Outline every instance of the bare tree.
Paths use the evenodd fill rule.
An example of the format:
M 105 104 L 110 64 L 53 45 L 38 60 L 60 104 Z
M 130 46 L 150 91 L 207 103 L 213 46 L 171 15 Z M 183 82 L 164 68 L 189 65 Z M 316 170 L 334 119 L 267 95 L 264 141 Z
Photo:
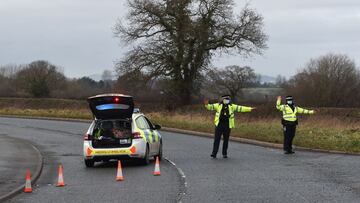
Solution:
M 25 65 L 7 64 L 9 65 L 0 66 L 0 75 L 1 75 L 7 78 L 14 78 L 17 72 L 24 68 Z
M 275 85 L 278 87 L 283 87 L 287 84 L 287 80 L 286 77 L 279 75 L 276 77 Z
M 131 72 L 128 72 L 118 77 L 115 87 L 116 91 L 123 92 L 128 94 L 132 94 L 132 95 L 137 97 L 140 95 L 139 94 L 143 93 L 148 90 L 147 81 L 148 81 L 145 75 L 140 71 L 135 70 Z
M 101 77 L 102 79 L 102 81 L 101 81 L 104 85 L 104 90 L 109 91 L 112 89 L 114 81 L 113 83 L 113 75 L 112 71 L 108 70 L 104 70 Z
M 35 97 L 49 97 L 51 93 L 57 94 L 52 91 L 63 88 L 65 84 L 65 77 L 60 71 L 59 73 L 59 68 L 53 65 L 46 61 L 38 60 L 40 61 L 35 61 L 31 63 L 26 67 L 19 71 L 16 75 L 16 82 L 17 86 L 25 91 Z
M 16 73 L 23 68 L 23 65 L 9 64 L 8 65 L 0 66 L 0 96 L 4 96 L 6 97 L 13 96 L 17 96 L 16 88 L 14 84 L 15 76 L 16 78 Z
M 12 64 L 3 66 L 0 66 L 0 96 L 7 97 L 26 97 L 30 96 L 37 97 L 50 97 L 61 98 L 82 99 L 94 95 L 109 92 L 113 86 L 114 82 L 112 76 L 112 72 L 108 70 L 104 71 L 102 76 L 102 80 L 98 82 L 88 77 L 84 77 L 76 79 L 69 79 L 64 76 L 62 69 L 46 61 L 40 60 L 42 61 L 35 61 L 29 64 L 21 65 Z
M 259 79 L 252 68 L 246 66 L 244 67 L 234 65 L 232 66 L 228 66 L 223 70 L 214 68 L 209 70 L 206 75 L 206 83 L 208 87 L 208 90 L 217 94 L 222 94 L 226 93 L 230 94 L 232 98 L 236 101 L 237 97 L 241 95 L 241 90 L 246 87 L 255 82 Z
M 101 77 L 103 81 L 112 81 L 113 79 L 113 74 L 111 70 L 104 70 Z
M 327 107 L 342 107 L 359 106 L 359 97 L 360 77 L 359 72 L 356 68 L 355 62 L 346 55 L 336 54 L 328 54 L 315 59 L 311 59 L 305 68 L 292 78 L 286 90 L 290 94 L 295 95 L 298 100 L 307 105 L 313 105 Z
M 212 57 L 216 53 L 228 53 L 236 50 L 238 54 L 248 56 L 254 54 L 260 54 L 266 47 L 267 36 L 263 33 L 263 17 L 246 5 L 236 17 L 233 12 L 234 0 L 228 0 L 128 0 L 128 5 L 130 10 L 125 21 L 118 21 L 114 29 L 114 33 L 123 41 L 133 44 L 134 48 L 127 53 L 126 57 L 117 64 L 117 71 L 122 74 L 136 70 L 142 71 L 149 78 L 164 76 L 170 78 L 172 82 L 171 87 L 182 104 L 187 104 L 191 102 L 191 96 L 196 88 L 197 81 L 200 76 L 200 72 L 208 66 Z

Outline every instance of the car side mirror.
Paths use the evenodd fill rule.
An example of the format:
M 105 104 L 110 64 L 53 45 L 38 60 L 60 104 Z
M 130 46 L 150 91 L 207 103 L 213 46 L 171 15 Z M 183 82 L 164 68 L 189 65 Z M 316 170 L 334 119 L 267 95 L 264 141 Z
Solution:
M 161 128 L 161 126 L 157 124 L 155 124 L 154 127 L 155 130 L 160 130 Z

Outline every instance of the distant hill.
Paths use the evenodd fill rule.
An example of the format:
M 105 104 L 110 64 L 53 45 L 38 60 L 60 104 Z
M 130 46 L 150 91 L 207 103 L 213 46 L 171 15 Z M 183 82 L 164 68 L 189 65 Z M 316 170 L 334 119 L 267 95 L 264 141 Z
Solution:
M 260 82 L 263 83 L 276 83 L 276 77 L 265 75 L 261 75 L 261 77 Z
M 86 77 L 88 77 L 98 82 L 98 81 L 102 80 L 102 74 L 93 74 L 88 76 Z M 116 80 L 117 79 L 115 75 L 114 74 L 112 80 Z

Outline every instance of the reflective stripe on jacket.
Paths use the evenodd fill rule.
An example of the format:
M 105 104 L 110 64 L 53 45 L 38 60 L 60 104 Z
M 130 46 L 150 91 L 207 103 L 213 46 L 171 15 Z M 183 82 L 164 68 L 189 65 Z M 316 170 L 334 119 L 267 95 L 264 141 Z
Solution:
M 234 117 L 234 113 L 237 112 L 249 112 L 253 109 L 250 107 L 242 106 L 234 104 L 229 104 L 229 116 L 230 114 L 229 121 L 229 128 L 234 128 L 235 126 Z M 215 104 L 209 104 L 205 105 L 205 107 L 207 110 L 211 110 L 216 111 L 214 122 L 217 127 L 218 125 L 220 120 L 220 116 L 223 105 L 224 104 L 217 103 L 213 103 Z
M 313 110 L 309 110 L 301 108 L 302 107 L 295 106 L 294 111 L 292 109 L 289 105 L 285 104 L 282 105 L 281 103 L 281 99 L 278 99 L 276 104 L 276 108 L 279 110 L 283 112 L 283 118 L 285 121 L 289 121 L 293 122 L 297 121 L 297 113 L 304 114 L 313 114 L 314 112 Z

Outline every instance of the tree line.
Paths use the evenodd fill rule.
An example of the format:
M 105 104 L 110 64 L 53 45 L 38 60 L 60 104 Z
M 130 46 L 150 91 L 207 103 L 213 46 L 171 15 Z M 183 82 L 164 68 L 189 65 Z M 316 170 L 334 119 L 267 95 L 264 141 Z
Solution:
M 322 107 L 360 107 L 360 73 L 359 69 L 356 65 L 354 60 L 350 59 L 347 55 L 330 53 L 311 60 L 305 65 L 305 67 L 294 76 L 287 81 L 282 80 L 281 85 L 286 93 L 295 96 L 302 105 Z
M 111 91 L 113 81 L 107 80 L 96 81 L 88 77 L 76 78 L 66 78 L 61 68 L 44 60 L 37 60 L 28 64 L 18 65 L 8 65 L 0 66 L 0 97 L 23 97 L 52 98 L 82 99 L 95 94 Z M 106 71 L 104 71 L 104 76 L 106 76 Z
M 329 54 L 312 59 L 295 75 L 288 79 L 279 75 L 274 83 L 261 83 L 259 76 L 252 67 L 234 65 L 221 68 L 212 67 L 202 71 L 197 82 L 197 90 L 192 93 L 192 103 L 197 103 L 204 98 L 216 98 L 222 94 L 230 94 L 235 101 L 264 103 L 265 102 L 273 102 L 273 97 L 278 94 L 284 94 L 293 95 L 301 105 L 321 107 L 360 107 L 360 73 L 354 61 L 346 55 L 329 53 Z M 172 89 L 172 80 L 165 77 L 159 77 L 149 80 L 146 75 L 139 71 L 118 75 L 114 81 L 109 70 L 104 71 L 100 81 L 96 81 L 88 77 L 74 78 L 66 78 L 59 67 L 43 60 L 39 60 L 26 65 L 9 65 L 0 67 L 0 97 L 44 97 L 78 99 L 84 99 L 92 95 L 111 92 L 118 92 L 133 95 L 138 101 L 155 103 L 162 102 L 174 106 L 178 105 L 176 90 Z M 247 89 L 268 89 L 267 93 L 258 95 L 255 100 L 250 100 Z
M 216 98 L 220 95 L 225 94 L 230 94 L 235 101 L 260 103 L 273 102 L 277 94 L 287 95 L 291 95 L 295 97 L 297 102 L 304 106 L 323 107 L 360 107 L 360 72 L 353 59 L 346 55 L 342 54 L 336 54 L 330 53 L 316 58 L 311 59 L 305 64 L 303 68 L 299 69 L 298 73 L 288 79 L 279 75 L 274 83 L 260 83 L 260 75 L 255 72 L 255 70 L 247 66 L 242 67 L 235 65 L 222 68 L 208 68 L 200 74 L 197 84 L 197 90 L 192 93 L 193 103 L 197 103 L 204 98 Z M 118 89 L 140 97 L 142 95 L 147 98 L 157 99 L 162 98 L 170 103 L 179 104 L 177 100 L 176 91 L 171 88 L 171 79 L 164 77 L 151 80 L 147 80 L 145 75 L 138 71 L 137 74 L 125 74 L 120 76 L 116 84 L 119 85 Z M 250 100 L 245 89 L 269 89 L 266 93 L 257 96 L 255 100 Z

